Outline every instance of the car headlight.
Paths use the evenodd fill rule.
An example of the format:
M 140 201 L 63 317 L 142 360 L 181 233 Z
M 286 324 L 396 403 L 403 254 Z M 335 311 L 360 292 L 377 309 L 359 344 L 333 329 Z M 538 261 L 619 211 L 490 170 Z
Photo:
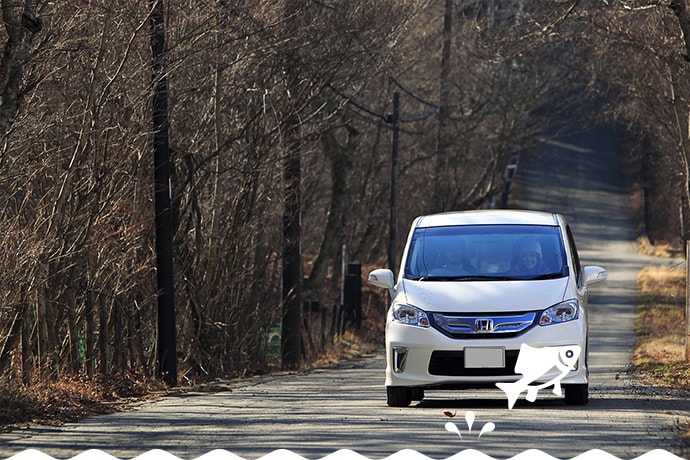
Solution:
M 399 323 L 427 328 L 430 324 L 427 314 L 422 310 L 413 306 L 404 304 L 394 304 L 392 311 L 392 317 L 394 321 Z
M 543 326 L 571 321 L 578 318 L 579 311 L 578 302 L 575 300 L 570 300 L 551 307 L 543 311 L 539 319 L 539 325 Z

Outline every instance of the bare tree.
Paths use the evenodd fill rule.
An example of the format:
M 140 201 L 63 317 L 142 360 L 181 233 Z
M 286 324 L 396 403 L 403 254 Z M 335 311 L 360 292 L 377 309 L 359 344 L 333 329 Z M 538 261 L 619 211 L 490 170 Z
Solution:
M 682 166 L 687 138 L 687 53 L 679 37 L 682 12 L 663 5 L 633 5 L 628 9 L 601 2 L 526 0 L 511 5 L 498 2 L 431 2 L 427 0 L 361 0 L 329 3 L 291 0 L 275 5 L 256 1 L 212 2 L 203 8 L 181 0 L 168 0 L 165 14 L 169 97 L 172 205 L 177 325 L 181 381 L 266 371 L 280 362 L 280 328 L 285 300 L 291 300 L 295 321 L 281 332 L 295 345 L 284 363 L 290 367 L 311 359 L 335 340 L 321 327 L 339 299 L 343 244 L 349 260 L 384 264 L 387 248 L 391 166 L 393 93 L 399 93 L 400 225 L 403 229 L 415 216 L 438 209 L 462 209 L 489 206 L 500 191 L 503 170 L 512 153 L 528 154 L 543 137 L 606 120 L 625 127 L 647 165 L 648 185 L 673 187 L 653 171 Z M 0 370 L 9 376 L 54 378 L 68 372 L 107 373 L 136 368 L 153 374 L 156 358 L 156 285 L 152 165 L 149 161 L 151 136 L 149 4 L 104 1 L 42 3 L 38 22 L 35 2 L 4 4 L 7 55 L 18 67 L 2 62 L 4 88 L 19 81 L 14 115 L 9 109 L 12 96 L 3 96 L 0 119 L 14 121 L 4 129 L 0 163 L 0 236 Z M 318 326 L 301 314 L 301 298 L 322 304 Z M 674 223 L 688 217 L 687 204 L 667 218 Z M 444 198 L 434 198 L 435 189 L 443 189 Z M 21 68 L 21 80 L 8 70 Z

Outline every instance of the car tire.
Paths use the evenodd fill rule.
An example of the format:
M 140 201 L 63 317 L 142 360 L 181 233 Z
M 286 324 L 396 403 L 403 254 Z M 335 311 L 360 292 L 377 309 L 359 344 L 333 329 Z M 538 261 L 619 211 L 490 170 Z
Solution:
M 387 386 L 387 402 L 388 406 L 393 407 L 406 407 L 410 405 L 412 401 L 412 392 L 409 387 L 393 386 Z
M 411 388 L 411 400 L 414 401 L 420 401 L 424 399 L 425 393 L 424 388 L 414 387 L 416 388 Z
M 583 384 L 572 384 L 562 385 L 565 392 L 565 400 L 566 404 L 571 405 L 586 405 L 588 402 L 588 384 L 587 383 Z

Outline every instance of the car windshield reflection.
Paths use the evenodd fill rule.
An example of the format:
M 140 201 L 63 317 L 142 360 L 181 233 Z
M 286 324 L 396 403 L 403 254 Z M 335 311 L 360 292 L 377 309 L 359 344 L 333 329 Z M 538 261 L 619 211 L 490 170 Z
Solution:
M 413 235 L 406 262 L 404 275 L 407 279 L 421 281 L 496 281 L 553 279 L 567 276 L 568 269 L 558 227 L 553 226 L 499 225 L 476 225 L 470 226 L 419 228 Z

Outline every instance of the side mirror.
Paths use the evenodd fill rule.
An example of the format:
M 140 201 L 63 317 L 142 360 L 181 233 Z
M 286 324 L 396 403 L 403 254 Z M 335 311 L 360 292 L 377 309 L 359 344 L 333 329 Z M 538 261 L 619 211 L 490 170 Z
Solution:
M 607 273 L 605 269 L 601 267 L 597 266 L 584 266 L 582 273 L 582 286 L 589 286 L 597 284 L 606 281 L 607 277 Z
M 394 288 L 395 284 L 394 275 L 392 271 L 388 269 L 376 269 L 371 271 L 368 278 L 368 282 L 374 286 L 382 288 L 388 289 L 392 297 L 394 294 Z
M 392 271 L 388 269 L 377 269 L 370 272 L 368 279 L 369 283 L 375 286 L 388 289 L 392 289 L 394 286 L 394 276 Z

